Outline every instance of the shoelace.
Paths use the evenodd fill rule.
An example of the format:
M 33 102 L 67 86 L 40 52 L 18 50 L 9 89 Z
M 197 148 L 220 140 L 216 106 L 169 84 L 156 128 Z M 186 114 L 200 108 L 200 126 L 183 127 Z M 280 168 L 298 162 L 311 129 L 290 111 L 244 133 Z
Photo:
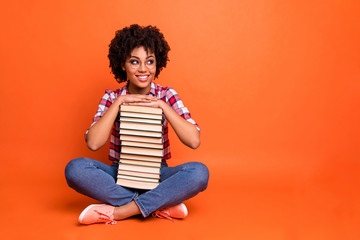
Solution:
M 104 213 L 100 212 L 96 210 L 93 210 L 100 215 L 100 219 L 101 218 L 105 220 L 106 220 L 105 224 L 109 224 L 113 225 L 117 223 L 118 222 L 112 219 L 111 218 L 110 216 Z
M 173 222 L 175 221 L 170 217 L 170 212 L 165 210 L 161 210 L 163 211 L 156 211 L 151 215 L 154 217 L 165 219 L 167 219 Z

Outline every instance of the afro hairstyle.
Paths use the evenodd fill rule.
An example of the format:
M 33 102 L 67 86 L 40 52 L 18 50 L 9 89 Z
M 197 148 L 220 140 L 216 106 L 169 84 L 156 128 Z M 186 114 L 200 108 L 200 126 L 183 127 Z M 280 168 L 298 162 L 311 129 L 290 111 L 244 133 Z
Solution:
M 143 27 L 136 24 L 134 24 L 129 27 L 126 27 L 120 30 L 116 31 L 115 36 L 111 41 L 109 45 L 109 52 L 108 57 L 110 61 L 110 67 L 113 74 L 117 82 L 121 83 L 127 81 L 126 72 L 122 68 L 124 65 L 126 60 L 130 55 L 133 49 L 139 47 L 144 47 L 147 52 L 151 52 L 155 54 L 156 62 L 156 69 L 155 78 L 157 78 L 160 72 L 166 65 L 169 60 L 168 55 L 170 48 L 162 33 L 161 33 L 157 27 L 148 25 L 150 26 Z

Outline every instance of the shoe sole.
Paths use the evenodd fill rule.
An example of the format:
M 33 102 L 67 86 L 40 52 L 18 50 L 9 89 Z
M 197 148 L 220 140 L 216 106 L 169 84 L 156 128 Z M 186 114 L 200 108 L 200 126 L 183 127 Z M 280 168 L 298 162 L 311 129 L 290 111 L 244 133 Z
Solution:
M 82 220 L 85 215 L 90 208 L 94 206 L 102 206 L 107 204 L 93 204 L 91 205 L 90 205 L 83 210 L 78 219 L 79 223 L 82 223 Z
M 181 205 L 183 210 L 185 214 L 185 218 L 188 214 L 188 211 L 184 203 L 179 204 Z

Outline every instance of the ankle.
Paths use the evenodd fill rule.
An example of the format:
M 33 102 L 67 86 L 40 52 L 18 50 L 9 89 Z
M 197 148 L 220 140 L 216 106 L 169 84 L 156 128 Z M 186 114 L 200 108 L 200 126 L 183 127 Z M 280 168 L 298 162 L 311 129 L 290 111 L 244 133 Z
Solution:
M 141 214 L 141 212 L 140 210 L 134 201 L 133 201 L 129 203 L 122 206 L 116 207 L 115 207 L 113 215 L 115 220 L 122 220 L 130 217 L 136 215 Z
M 122 220 L 127 218 L 125 213 L 124 212 L 121 207 L 115 207 L 113 215 L 115 220 Z

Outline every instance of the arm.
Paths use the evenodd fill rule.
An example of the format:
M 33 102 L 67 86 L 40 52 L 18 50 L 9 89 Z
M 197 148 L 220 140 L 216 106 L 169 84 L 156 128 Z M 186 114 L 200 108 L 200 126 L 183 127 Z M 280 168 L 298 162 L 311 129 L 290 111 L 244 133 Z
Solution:
M 156 98 L 151 96 L 145 95 L 134 95 L 130 94 L 128 95 L 122 95 L 116 98 L 111 105 L 97 122 L 90 127 L 86 136 L 86 140 L 88 148 L 95 151 L 101 148 L 107 141 L 109 137 L 114 123 L 119 112 L 120 105 L 127 103 L 149 103 Z
M 181 142 L 190 148 L 195 149 L 199 147 L 200 143 L 200 133 L 196 126 L 191 123 L 183 118 L 179 115 L 167 104 L 163 101 L 158 99 L 147 103 L 131 103 L 128 105 L 137 105 L 162 108 L 164 114 L 166 118 L 174 130 Z
M 191 148 L 194 149 L 198 148 L 200 144 L 200 133 L 196 127 L 191 123 L 187 121 L 176 113 L 171 107 L 164 102 L 160 100 L 157 100 L 159 106 L 163 111 L 168 121 L 171 125 L 178 137 L 181 141 L 182 143 Z

